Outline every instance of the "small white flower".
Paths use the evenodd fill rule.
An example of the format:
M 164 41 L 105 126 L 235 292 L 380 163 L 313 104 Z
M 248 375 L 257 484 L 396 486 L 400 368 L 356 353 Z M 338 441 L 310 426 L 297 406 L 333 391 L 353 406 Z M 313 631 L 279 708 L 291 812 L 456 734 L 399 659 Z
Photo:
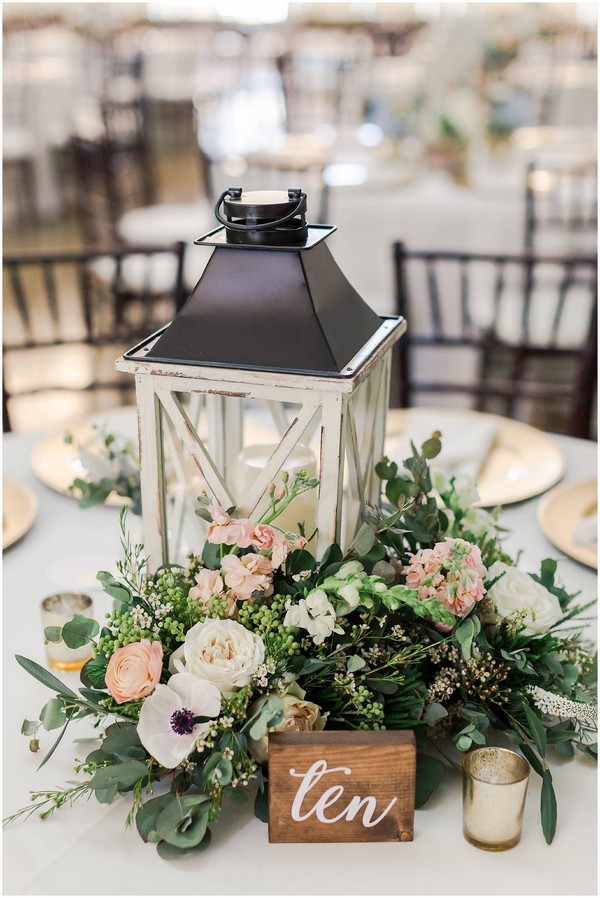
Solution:
M 498 535 L 498 530 L 493 517 L 490 513 L 483 509 L 478 508 L 469 508 L 461 522 L 463 530 L 473 534 L 476 539 L 486 540 L 494 537 Z
M 432 486 L 437 492 L 441 494 L 450 492 L 451 486 L 449 477 L 443 469 L 435 467 L 431 467 L 430 470 Z
M 233 620 L 208 619 L 195 625 L 187 632 L 184 644 L 172 654 L 169 663 L 169 670 L 173 673 L 180 671 L 193 674 L 215 684 L 223 696 L 230 697 L 234 692 L 250 683 L 259 665 L 263 663 L 265 655 L 265 648 L 261 637 Z
M 480 497 L 473 479 L 469 475 L 463 474 L 455 477 L 453 485 L 454 500 L 457 506 L 462 509 L 467 509 L 479 501 Z
M 532 635 L 544 633 L 561 618 L 562 612 L 558 598 L 528 574 L 499 561 L 494 563 L 488 571 L 488 578 L 492 579 L 502 574 L 499 580 L 488 591 L 487 596 L 493 603 L 495 612 L 500 619 L 525 612 L 524 618 L 525 628 L 520 631 L 522 635 Z
M 300 599 L 297 604 L 291 604 L 286 613 L 284 620 L 284 627 L 297 627 L 307 630 L 311 636 L 315 645 L 319 645 L 334 632 L 342 634 L 343 630 L 336 626 L 336 617 L 335 610 L 324 590 L 314 590 L 305 598 Z
M 191 753 L 196 742 L 212 724 L 208 722 L 195 724 L 195 717 L 217 717 L 221 707 L 221 697 L 218 689 L 211 683 L 191 674 L 180 673 L 171 677 L 167 685 L 158 684 L 153 692 L 143 703 L 137 728 L 140 740 L 144 746 L 160 765 L 168 769 L 174 768 Z
M 575 702 L 563 696 L 554 694 L 536 686 L 528 686 L 525 690 L 530 693 L 537 708 L 546 714 L 564 719 L 575 719 L 581 721 L 596 722 L 598 717 L 597 706 L 580 702 Z

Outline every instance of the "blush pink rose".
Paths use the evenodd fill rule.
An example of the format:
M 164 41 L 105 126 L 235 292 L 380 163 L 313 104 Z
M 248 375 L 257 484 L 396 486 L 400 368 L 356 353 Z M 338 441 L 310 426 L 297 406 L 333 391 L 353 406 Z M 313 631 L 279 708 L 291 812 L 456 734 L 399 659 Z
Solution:
M 159 682 L 162 670 L 163 650 L 161 643 L 157 641 L 151 642 L 146 638 L 138 642 L 129 644 L 117 650 L 110 658 L 105 677 L 107 689 L 118 704 L 145 697 L 151 693 Z
M 224 579 L 226 584 L 233 592 L 238 599 L 251 600 L 253 591 L 261 591 L 265 592 L 271 589 L 271 578 L 265 570 L 263 562 L 267 562 L 270 566 L 270 561 L 264 557 L 250 553 L 241 557 L 234 555 L 226 555 L 221 562 L 221 567 L 224 573 Z M 262 562 L 256 560 L 262 558 Z

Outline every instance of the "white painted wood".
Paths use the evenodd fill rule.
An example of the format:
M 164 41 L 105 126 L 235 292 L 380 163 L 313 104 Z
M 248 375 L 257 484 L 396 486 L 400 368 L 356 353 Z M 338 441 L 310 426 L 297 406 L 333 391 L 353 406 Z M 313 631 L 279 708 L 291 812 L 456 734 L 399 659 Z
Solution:
M 277 430 L 280 436 L 283 437 L 289 428 L 289 421 L 282 401 L 270 400 L 267 403 Z
M 328 545 L 339 540 L 340 535 L 344 462 L 343 439 L 346 398 L 341 394 L 326 394 L 322 396 L 322 411 L 319 485 L 317 515 L 317 557 L 320 557 Z
M 208 486 L 209 490 L 218 503 L 226 508 L 236 504 L 235 500 L 204 444 L 194 429 L 185 410 L 177 397 L 170 393 L 161 390 L 156 392 L 162 405 L 170 418 L 176 432 L 198 467 Z
M 138 435 L 139 445 L 141 494 L 142 498 L 144 545 L 148 559 L 147 568 L 152 573 L 168 561 L 168 550 L 167 527 L 165 508 L 165 491 L 162 424 L 160 406 L 153 389 L 153 378 L 139 375 L 136 379 L 136 389 L 138 413 Z
M 242 507 L 248 510 L 249 517 L 251 516 L 266 490 L 270 482 L 275 480 L 285 461 L 302 436 L 306 428 L 319 410 L 317 406 L 307 405 L 302 408 L 289 426 L 286 433 L 271 455 L 267 463 L 256 479 L 247 497 L 243 499 Z
M 348 403 L 346 411 L 346 437 L 345 442 L 349 471 L 350 501 L 346 513 L 349 517 L 352 530 L 348 532 L 349 538 L 355 534 L 362 519 L 365 496 L 365 489 L 355 422 L 352 403 Z
M 369 473 L 369 479 L 366 485 L 367 495 L 371 503 L 378 504 L 381 496 L 381 481 L 375 471 L 375 465 L 383 459 L 385 453 L 384 448 L 385 434 L 389 401 L 391 370 L 391 352 L 380 362 L 381 377 L 373 430 L 372 453 L 367 459 L 367 469 Z

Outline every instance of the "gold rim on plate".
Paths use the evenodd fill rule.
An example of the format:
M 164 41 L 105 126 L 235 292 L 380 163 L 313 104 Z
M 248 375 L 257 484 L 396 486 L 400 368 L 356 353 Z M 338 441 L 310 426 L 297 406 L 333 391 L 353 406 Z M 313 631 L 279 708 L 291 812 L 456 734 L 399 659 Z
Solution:
M 477 487 L 481 498 L 478 504 L 484 507 L 502 506 L 533 498 L 556 484 L 564 476 L 565 464 L 563 453 L 544 432 L 525 423 L 497 415 L 463 409 L 445 409 L 429 409 L 434 427 L 436 415 L 464 417 L 467 421 L 472 416 L 494 419 L 497 423 L 497 430 L 493 445 L 477 479 Z M 410 409 L 393 409 L 388 414 L 387 437 L 399 437 L 409 421 Z
M 3 477 L 3 503 L 2 526 L 3 550 L 11 546 L 19 540 L 29 531 L 38 513 L 38 501 L 31 489 L 21 482 L 8 477 Z
M 593 548 L 577 541 L 573 536 L 574 527 L 583 518 L 597 511 L 597 478 L 562 484 L 549 492 L 539 503 L 537 511 L 537 519 L 542 532 L 553 545 L 571 558 L 589 567 L 597 569 L 597 551 Z

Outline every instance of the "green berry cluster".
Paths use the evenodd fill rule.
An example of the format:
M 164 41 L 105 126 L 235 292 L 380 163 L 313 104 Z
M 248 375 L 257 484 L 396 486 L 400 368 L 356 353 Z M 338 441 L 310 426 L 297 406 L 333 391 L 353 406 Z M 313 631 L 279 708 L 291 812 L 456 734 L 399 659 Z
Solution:
M 374 700 L 372 692 L 365 686 L 361 684 L 357 686 L 356 690 L 352 697 L 352 705 L 354 706 L 356 714 L 360 716 L 359 728 L 367 730 L 376 729 L 386 729 L 381 722 L 385 717 L 383 706 L 380 702 Z
M 263 602 L 245 602 L 240 605 L 238 615 L 238 621 L 248 629 L 260 635 L 265 644 L 268 656 L 275 659 L 285 656 L 292 656 L 300 654 L 300 643 L 295 639 L 294 630 L 284 626 L 283 621 L 286 609 L 285 605 L 286 597 L 280 594 L 276 594 Z
M 143 639 L 154 639 L 151 629 L 141 629 L 134 624 L 129 611 L 115 610 L 106 614 L 107 620 L 105 626 L 110 632 L 100 637 L 98 641 L 98 653 L 109 657 L 119 649 L 128 644 L 137 642 Z

